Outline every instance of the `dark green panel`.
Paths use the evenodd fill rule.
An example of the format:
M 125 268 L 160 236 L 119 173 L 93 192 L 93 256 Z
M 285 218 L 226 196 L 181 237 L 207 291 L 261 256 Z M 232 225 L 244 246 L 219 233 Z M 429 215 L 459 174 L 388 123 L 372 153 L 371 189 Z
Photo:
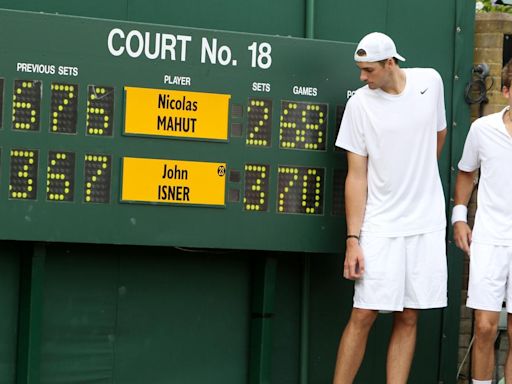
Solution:
M 311 260 L 311 283 L 310 306 L 310 341 L 309 364 L 309 384 L 324 384 L 332 381 L 338 345 L 342 332 L 348 320 L 352 306 L 353 284 L 342 278 L 342 270 L 344 254 L 319 254 Z M 344 243 L 340 238 L 339 247 Z
M 157 0 L 149 2 L 144 0 L 128 0 L 128 19 L 136 21 L 204 28 L 276 35 L 300 37 L 304 37 L 305 13 L 305 7 L 304 0 L 281 0 L 277 2 L 272 0 L 263 0 L 255 2 L 245 1 L 200 0 L 178 1 Z
M 314 33 L 314 38 L 338 41 L 357 42 L 366 34 L 373 31 L 380 31 L 385 32 L 387 16 L 387 4 L 388 0 L 366 2 L 330 0 L 315 1 L 315 13 L 314 18 L 315 22 Z
M 272 328 L 273 341 L 271 370 L 272 370 L 271 383 L 290 384 L 295 384 L 299 383 L 299 374 L 300 348 L 301 338 L 300 333 L 301 321 L 300 317 L 301 307 L 301 288 L 302 258 L 300 254 L 289 254 L 283 253 L 278 256 L 275 307 Z
M 356 378 L 355 383 L 360 384 L 372 383 L 379 384 L 385 384 L 386 382 L 385 377 L 387 346 L 391 331 L 392 321 L 392 315 L 388 314 L 381 314 L 377 318 L 369 335 L 365 357 Z
M 434 67 L 441 73 L 446 82 L 446 76 L 452 73 L 453 69 L 454 29 L 456 9 L 455 1 L 437 0 L 425 1 L 412 3 L 405 0 L 388 0 L 388 16 L 384 32 L 393 36 L 398 50 L 406 59 L 405 67 Z M 421 17 L 404 17 L 404 14 L 414 14 L 421 15 Z M 446 89 L 451 89 L 451 83 L 445 85 Z M 432 27 L 435 20 L 435 28 Z
M 409 378 L 408 383 L 415 384 L 429 384 L 436 383 L 438 379 L 439 369 L 438 357 L 440 354 L 440 350 L 442 310 L 426 310 L 420 312 L 418 324 L 417 344 Z M 367 348 L 366 354 L 356 380 L 358 384 L 372 383 L 373 384 L 385 384 L 387 347 L 392 328 L 393 318 L 393 314 L 379 314 L 379 315 L 370 333 Z
M 118 257 L 114 255 L 121 250 L 112 247 L 74 246 L 69 247 L 56 245 L 48 248 L 46 261 L 43 324 L 42 325 L 41 382 L 50 384 L 83 382 L 112 383 L 114 375 L 113 369 L 116 338 L 116 325 L 118 289 Z
M 474 30 L 475 24 L 474 10 L 463 0 L 456 0 L 457 9 L 455 35 L 454 58 L 454 79 L 452 108 L 453 113 L 451 137 L 449 194 L 453 197 L 458 162 L 460 158 L 465 140 L 471 121 L 470 109 L 464 100 L 464 90 L 472 76 Z M 456 247 L 452 240 L 453 239 L 452 226 L 448 227 L 448 264 L 450 273 L 448 283 L 449 294 L 448 298 L 450 305 L 443 318 L 443 335 L 442 352 L 440 356 L 440 372 L 439 381 L 448 382 L 457 375 L 458 353 L 458 339 L 460 320 L 460 309 L 461 299 L 460 290 L 463 285 L 462 279 L 464 267 L 464 258 L 461 251 Z M 451 198 L 448 206 L 449 212 L 454 204 Z
M 271 0 L 266 0 L 252 3 L 237 1 L 210 1 L 206 0 L 176 1 L 157 0 L 148 2 L 143 0 L 120 0 L 102 1 L 96 0 L 84 2 L 77 0 L 0 0 L 0 8 L 34 11 L 103 18 L 195 27 L 255 33 L 263 33 L 276 35 L 304 37 L 305 13 L 305 4 L 292 0 L 286 0 L 276 3 Z
M 439 359 L 441 352 L 443 338 L 442 327 L 444 310 L 438 309 L 430 310 L 421 311 L 418 323 L 418 329 L 416 351 L 411 369 L 410 382 L 420 384 L 429 384 L 437 382 L 439 378 L 439 374 L 441 367 L 439 363 Z
M 41 341 L 42 340 L 41 329 L 43 314 L 43 304 L 44 282 L 46 255 L 46 246 L 42 243 L 20 243 L 20 272 L 18 337 L 16 371 L 16 380 L 17 384 L 39 384 L 40 373 Z
M 14 243 L 4 242 L 0 242 L 0 306 L 1 310 L 0 323 L 0 384 L 13 384 L 15 379 L 16 346 L 17 334 L 18 308 L 19 266 L 19 250 Z
M 338 344 L 345 326 L 349 318 L 352 307 L 353 284 L 341 277 L 344 255 L 339 254 L 325 254 L 313 259 L 311 270 L 311 283 L 310 358 L 310 384 L 321 384 L 331 381 L 333 376 Z M 440 351 L 442 316 L 442 310 L 421 311 L 418 329 L 417 347 L 410 378 L 410 383 L 421 384 L 431 384 L 437 381 L 438 369 L 438 358 Z M 364 361 L 358 374 L 356 382 L 361 384 L 370 383 L 381 384 L 385 383 L 385 368 L 388 338 L 390 334 L 392 322 L 392 314 L 380 314 L 370 334 Z
M 111 0 L 107 1 L 97 0 L 84 1 L 76 0 L 44 0 L 39 3 L 45 7 L 39 10 L 46 12 L 64 14 L 93 17 L 115 19 L 124 20 L 127 16 L 127 12 L 128 0 Z
M 216 383 L 237 384 L 246 382 L 248 371 L 249 297 L 250 271 L 248 257 L 238 254 L 180 252 L 159 248 L 135 248 L 121 257 L 118 313 L 117 318 L 118 329 L 115 364 L 115 382 L 126 384 L 152 383 L 156 384 L 179 383 Z
M 40 2 L 37 0 L 0 0 L 0 8 L 14 9 L 19 10 L 25 10 L 34 11 L 38 10 Z
M 273 326 L 275 311 L 276 282 L 277 262 L 276 257 L 261 257 L 253 260 L 251 267 L 251 299 L 250 310 L 251 312 L 249 366 L 249 384 L 257 384 L 269 382 L 271 378 L 272 343 L 273 337 Z
M 93 0 L 85 2 L 78 0 L 0 0 L 0 8 L 45 12 L 81 16 L 97 17 L 104 18 L 119 19 L 121 20 L 126 19 L 127 11 L 127 0 L 111 0 L 107 1 Z

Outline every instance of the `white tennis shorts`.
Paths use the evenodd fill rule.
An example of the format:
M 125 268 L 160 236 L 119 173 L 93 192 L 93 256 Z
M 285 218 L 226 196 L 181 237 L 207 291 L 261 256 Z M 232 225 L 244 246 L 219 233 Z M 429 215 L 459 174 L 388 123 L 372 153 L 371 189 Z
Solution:
M 381 237 L 365 234 L 360 238 L 365 262 L 365 271 L 363 277 L 356 281 L 355 285 L 354 304 L 355 308 L 389 311 L 401 311 L 405 308 L 418 309 L 438 308 L 447 306 L 447 269 L 445 235 L 445 230 L 404 237 Z
M 469 277 L 467 307 L 475 309 L 493 311 L 500 311 L 504 300 L 507 302 L 507 312 L 512 313 L 512 285 L 510 281 L 512 274 L 512 246 L 502 246 L 485 244 L 472 242 L 471 246 L 470 267 L 470 273 Z

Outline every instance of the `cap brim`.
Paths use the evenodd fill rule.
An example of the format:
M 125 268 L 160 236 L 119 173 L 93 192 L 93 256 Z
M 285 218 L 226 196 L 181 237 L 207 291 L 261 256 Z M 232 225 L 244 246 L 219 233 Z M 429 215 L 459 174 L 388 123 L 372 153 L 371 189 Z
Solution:
M 399 60 L 402 61 L 406 61 L 406 59 L 402 56 L 397 53 L 394 57 Z

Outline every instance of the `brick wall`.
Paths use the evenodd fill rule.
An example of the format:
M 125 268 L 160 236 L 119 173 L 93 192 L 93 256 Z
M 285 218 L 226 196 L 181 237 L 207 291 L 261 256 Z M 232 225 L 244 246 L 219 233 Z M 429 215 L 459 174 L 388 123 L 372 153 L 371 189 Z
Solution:
M 491 77 L 494 83 L 487 94 L 489 102 L 484 108 L 485 115 L 500 111 L 507 103 L 501 92 L 501 71 L 503 64 L 503 40 L 505 34 L 512 34 L 512 14 L 500 13 L 487 13 L 483 14 L 477 14 L 475 28 L 475 37 L 474 64 L 487 63 L 490 67 L 490 77 L 487 84 L 491 85 Z M 473 119 L 478 118 L 478 107 L 473 105 L 472 112 Z
M 512 34 L 512 14 L 498 13 L 476 14 L 475 35 L 474 64 L 487 63 L 490 68 L 490 75 L 487 81 L 488 87 L 492 85 L 487 94 L 489 101 L 484 107 L 483 114 L 485 115 L 500 111 L 508 104 L 501 92 L 501 71 L 503 64 L 503 42 L 505 34 Z M 467 294 L 467 289 L 469 266 L 469 258 L 465 256 L 463 283 L 461 292 L 462 298 L 459 343 L 459 366 L 468 350 L 472 335 L 473 313 L 465 305 Z M 498 377 L 502 377 L 506 351 L 509 347 L 507 338 L 504 333 L 501 337 L 500 349 L 498 355 Z M 463 384 L 469 383 L 470 356 L 468 356 L 461 370 L 458 383 Z M 474 193 L 470 201 L 468 222 L 472 225 L 476 208 L 476 193 Z M 471 111 L 473 120 L 479 117 L 479 105 L 473 105 Z

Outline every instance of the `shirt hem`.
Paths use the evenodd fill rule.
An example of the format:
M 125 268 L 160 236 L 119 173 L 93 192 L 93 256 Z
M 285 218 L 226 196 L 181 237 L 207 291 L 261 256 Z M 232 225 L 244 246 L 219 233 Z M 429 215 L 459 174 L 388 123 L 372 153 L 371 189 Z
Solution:
M 508 240 L 499 240 L 493 239 L 487 240 L 485 239 L 483 240 L 477 237 L 478 238 L 472 238 L 472 242 L 479 244 L 482 244 L 496 246 L 512 246 L 512 239 Z
M 368 154 L 356 149 L 356 148 L 343 144 L 335 144 L 336 146 L 345 150 L 356 154 L 361 156 L 368 157 Z
M 466 302 L 466 306 L 469 308 L 479 310 L 491 311 L 496 312 L 500 312 L 502 307 L 501 304 L 498 306 L 494 306 L 487 304 L 489 303 L 483 304 L 476 302 L 478 301 L 473 301 L 468 298 Z
M 430 233 L 439 231 L 446 230 L 446 222 L 445 224 L 434 227 L 426 229 L 421 229 L 409 231 L 399 232 L 383 232 L 367 230 L 361 229 L 361 235 L 365 235 L 363 234 L 379 237 L 401 237 L 418 235 Z
M 474 167 L 468 166 L 464 164 L 460 164 L 459 162 L 458 167 L 458 169 L 465 172 L 472 172 L 479 168 L 480 167 Z
M 378 304 L 364 303 L 358 302 L 354 300 L 353 306 L 354 308 L 381 311 L 390 311 L 394 312 L 398 311 L 402 311 L 407 308 L 410 309 L 431 309 L 442 308 L 447 307 L 447 299 L 435 302 L 421 304 L 417 303 L 406 303 L 402 306 L 397 306 Z

